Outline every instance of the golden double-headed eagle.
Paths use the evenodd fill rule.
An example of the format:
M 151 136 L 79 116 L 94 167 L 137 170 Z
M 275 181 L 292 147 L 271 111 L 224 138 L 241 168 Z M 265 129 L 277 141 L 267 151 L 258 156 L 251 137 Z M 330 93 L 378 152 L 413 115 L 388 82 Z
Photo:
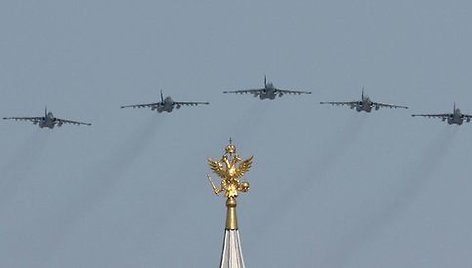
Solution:
M 225 148 L 225 153 L 219 161 L 215 161 L 211 159 L 208 159 L 208 163 L 213 172 L 217 174 L 221 179 L 221 186 L 218 188 L 213 182 L 210 176 L 207 176 L 212 186 L 214 193 L 218 195 L 220 193 L 224 191 L 227 198 L 233 198 L 238 196 L 238 192 L 247 192 L 249 189 L 249 183 L 246 181 L 240 181 L 240 178 L 244 176 L 248 172 L 252 165 L 253 156 L 243 161 L 236 152 L 236 146 L 232 144 L 230 140 L 230 144 Z

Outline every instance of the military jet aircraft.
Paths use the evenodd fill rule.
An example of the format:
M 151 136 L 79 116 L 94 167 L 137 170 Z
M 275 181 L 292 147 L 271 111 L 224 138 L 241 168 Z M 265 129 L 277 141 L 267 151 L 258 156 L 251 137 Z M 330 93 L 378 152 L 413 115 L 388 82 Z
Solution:
M 173 100 L 169 95 L 165 99 L 161 90 L 161 101 L 153 103 L 145 104 L 141 104 L 129 105 L 121 106 L 121 108 L 144 108 L 148 107 L 152 109 L 154 112 L 154 110 L 158 112 L 158 113 L 167 112 L 169 113 L 173 111 L 174 107 L 179 110 L 182 106 L 188 106 L 207 105 L 210 103 L 208 102 L 177 102 Z
M 53 129 L 55 126 L 60 127 L 64 124 L 81 125 L 85 125 L 90 126 L 91 124 L 90 123 L 86 123 L 69 120 L 57 118 L 54 116 L 52 112 L 48 112 L 46 106 L 44 116 L 40 117 L 5 117 L 2 119 L 6 120 L 29 121 L 33 122 L 33 124 L 37 125 L 41 128 L 48 128 Z
M 451 125 L 453 124 L 462 125 L 464 121 L 469 122 L 471 121 L 472 115 L 464 114 L 462 113 L 460 109 L 456 107 L 455 102 L 453 108 L 453 113 L 437 114 L 412 114 L 412 117 L 420 116 L 424 117 L 433 118 L 439 118 L 443 121 L 447 121 L 448 124 Z
M 231 91 L 225 91 L 222 93 L 248 94 L 252 94 L 255 96 L 253 97 L 258 97 L 262 100 L 265 99 L 269 99 L 274 100 L 277 96 L 281 97 L 285 94 L 291 94 L 295 95 L 306 94 L 311 94 L 311 92 L 305 91 L 296 91 L 280 89 L 274 87 L 273 83 L 267 83 L 267 80 L 265 75 L 264 77 L 264 88 L 254 89 L 241 90 Z
M 342 105 L 348 106 L 352 109 L 356 108 L 355 109 L 359 112 L 364 111 L 370 113 L 373 107 L 375 110 L 379 110 L 381 108 L 399 108 L 408 109 L 408 107 L 407 106 L 403 106 L 374 102 L 366 95 L 364 93 L 364 89 L 362 89 L 361 101 L 338 102 L 320 102 L 320 104 Z

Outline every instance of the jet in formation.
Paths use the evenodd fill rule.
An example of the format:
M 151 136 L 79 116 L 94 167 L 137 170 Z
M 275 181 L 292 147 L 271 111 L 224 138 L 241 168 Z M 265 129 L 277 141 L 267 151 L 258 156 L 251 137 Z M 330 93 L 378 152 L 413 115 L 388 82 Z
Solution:
M 264 86 L 263 88 L 255 89 L 239 90 L 233 91 L 225 91 L 222 93 L 248 94 L 252 94 L 255 96 L 253 97 L 258 97 L 262 100 L 265 99 L 269 99 L 274 100 L 277 96 L 281 97 L 285 94 L 299 95 L 302 94 L 310 94 L 313 92 L 305 91 L 298 91 L 279 89 L 274 86 L 273 83 L 267 82 L 266 76 L 264 76 Z
M 121 108 L 145 108 L 147 107 L 154 111 L 154 110 L 158 112 L 158 113 L 167 112 L 169 113 L 173 111 L 174 108 L 179 109 L 183 106 L 188 106 L 207 105 L 210 103 L 208 102 L 177 102 L 173 100 L 169 95 L 165 99 L 161 90 L 161 101 L 153 103 L 145 104 L 141 104 L 129 105 L 121 106 Z
M 416 117 L 418 116 L 432 118 L 439 118 L 443 121 L 447 121 L 448 124 L 451 125 L 453 124 L 462 125 L 464 121 L 469 122 L 471 121 L 472 115 L 465 114 L 464 115 L 458 107 L 457 109 L 455 104 L 454 104 L 452 113 L 436 114 L 412 114 L 412 117 Z
M 320 104 L 342 105 L 348 106 L 352 109 L 356 108 L 355 109 L 359 112 L 364 111 L 370 113 L 373 109 L 378 110 L 381 108 L 397 108 L 408 109 L 408 107 L 406 106 L 395 105 L 383 103 L 375 102 L 371 100 L 368 96 L 364 94 L 364 89 L 362 89 L 361 100 L 357 101 L 339 102 L 320 102 Z
M 60 127 L 64 124 L 79 125 L 85 125 L 89 126 L 92 124 L 88 123 L 87 123 L 69 120 L 57 118 L 54 116 L 52 112 L 48 112 L 46 107 L 45 110 L 44 116 L 40 117 L 5 117 L 2 119 L 7 120 L 27 121 L 31 121 L 34 124 L 39 126 L 41 128 L 48 128 L 53 129 L 55 126 Z

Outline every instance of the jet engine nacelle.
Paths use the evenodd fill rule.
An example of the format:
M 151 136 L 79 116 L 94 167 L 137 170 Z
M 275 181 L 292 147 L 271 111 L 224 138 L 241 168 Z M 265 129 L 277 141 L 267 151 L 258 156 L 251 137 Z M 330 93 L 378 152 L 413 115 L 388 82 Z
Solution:
M 283 96 L 283 93 L 279 93 L 278 96 L 281 97 Z
M 446 118 L 442 118 L 443 123 L 445 120 L 446 122 Z
M 350 108 L 350 109 L 354 109 L 355 107 L 355 105 L 351 105 Z
M 466 122 L 470 122 L 471 120 L 472 119 L 468 117 L 466 120 Z
M 176 109 L 180 109 L 181 107 L 181 105 L 176 105 Z
M 380 107 L 377 105 L 375 106 L 375 110 L 379 110 Z
M 57 127 L 61 127 L 63 124 L 64 123 L 61 122 L 57 123 Z

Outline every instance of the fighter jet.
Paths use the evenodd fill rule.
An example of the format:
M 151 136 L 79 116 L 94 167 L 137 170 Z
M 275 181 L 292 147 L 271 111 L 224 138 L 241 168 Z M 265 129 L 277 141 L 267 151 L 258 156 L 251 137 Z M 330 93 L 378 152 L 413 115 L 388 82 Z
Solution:
M 48 112 L 46 106 L 44 116 L 40 117 L 5 117 L 2 119 L 6 120 L 29 121 L 33 122 L 33 124 L 37 125 L 41 128 L 45 128 L 53 129 L 55 126 L 60 127 L 64 124 L 79 125 L 85 125 L 90 126 L 91 124 L 90 123 L 86 123 L 69 120 L 57 118 L 54 116 L 52 112 Z
M 361 100 L 360 101 L 338 102 L 320 102 L 320 104 L 342 105 L 348 106 L 352 109 L 356 108 L 355 109 L 359 112 L 364 111 L 370 113 L 374 107 L 376 111 L 382 108 L 399 108 L 408 109 L 408 107 L 407 106 L 403 106 L 374 102 L 366 95 L 364 93 L 364 87 L 362 90 Z
M 453 124 L 462 125 L 464 121 L 469 122 L 471 121 L 472 115 L 464 114 L 462 113 L 460 109 L 456 107 L 455 103 L 454 102 L 453 111 L 454 112 L 447 114 L 449 113 L 441 114 L 412 114 L 412 117 L 420 116 L 424 117 L 433 118 L 439 118 L 443 121 L 447 121 L 448 124 L 451 125 Z
M 179 109 L 183 106 L 188 106 L 207 105 L 210 103 L 208 102 L 177 102 L 173 100 L 169 95 L 165 99 L 161 90 L 161 101 L 153 103 L 145 104 L 141 104 L 129 105 L 121 106 L 121 108 L 143 108 L 148 107 L 152 109 L 150 110 L 157 111 L 158 113 L 167 112 L 169 113 L 172 112 L 174 108 Z
M 269 99 L 274 100 L 277 96 L 281 97 L 285 94 L 292 94 L 296 95 L 305 94 L 311 94 L 311 92 L 305 91 L 296 91 L 280 89 L 276 88 L 272 83 L 267 83 L 267 80 L 265 75 L 264 77 L 264 88 L 254 89 L 241 90 L 231 91 L 224 91 L 223 93 L 249 94 L 253 94 L 255 96 L 253 97 L 258 97 L 262 100 L 265 99 Z

